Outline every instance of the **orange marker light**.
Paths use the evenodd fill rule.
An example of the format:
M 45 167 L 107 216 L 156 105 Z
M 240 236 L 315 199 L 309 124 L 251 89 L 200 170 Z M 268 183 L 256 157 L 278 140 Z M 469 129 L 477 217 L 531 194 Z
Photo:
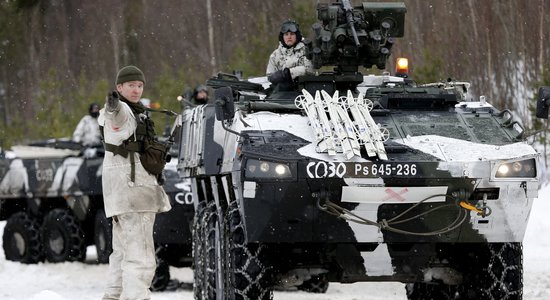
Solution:
M 406 58 L 398 58 L 396 64 L 396 75 L 398 76 L 402 75 L 401 76 L 405 75 L 405 77 L 407 76 L 409 71 L 408 64 L 408 59 Z

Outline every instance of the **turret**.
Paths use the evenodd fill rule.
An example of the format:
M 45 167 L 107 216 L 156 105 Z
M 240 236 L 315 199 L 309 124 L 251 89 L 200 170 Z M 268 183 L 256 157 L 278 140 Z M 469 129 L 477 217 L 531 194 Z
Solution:
M 386 2 L 363 2 L 360 6 L 352 7 L 349 0 L 342 0 L 333 4 L 322 3 L 317 5 L 317 17 L 320 22 L 313 24 L 314 37 L 311 41 L 307 41 L 307 57 L 312 60 L 314 67 L 318 69 L 324 66 L 336 66 L 335 73 L 340 74 L 352 74 L 358 71 L 359 65 L 370 69 L 373 65 L 380 69 L 384 69 L 391 52 L 395 39 L 404 35 L 404 20 L 406 8 L 404 3 Z

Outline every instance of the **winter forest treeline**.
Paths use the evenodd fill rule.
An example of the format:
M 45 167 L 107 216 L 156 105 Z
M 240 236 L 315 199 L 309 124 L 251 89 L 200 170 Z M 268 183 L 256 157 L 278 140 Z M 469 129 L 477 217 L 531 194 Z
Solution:
M 287 18 L 298 20 L 305 36 L 311 36 L 311 24 L 316 21 L 316 3 L 332 1 L 314 0 L 229 1 L 223 0 L 163 0 L 119 1 L 105 0 L 83 1 L 55 0 L 2 0 L 0 4 L 0 138 L 5 145 L 38 139 L 69 136 L 91 102 L 103 103 L 106 93 L 112 88 L 116 71 L 123 65 L 135 64 L 144 70 L 147 80 L 144 96 L 166 108 L 177 110 L 180 105 L 174 100 L 186 88 L 192 88 L 218 72 L 243 71 L 245 77 L 264 74 L 268 56 L 277 45 L 277 34 L 280 23 Z M 421 83 L 444 80 L 448 78 L 471 82 L 474 96 L 486 95 L 489 101 L 499 109 L 514 108 L 528 129 L 534 130 L 530 109 L 537 86 L 550 84 L 548 71 L 550 64 L 550 0 L 463 0 L 404 0 L 407 7 L 405 37 L 398 40 L 390 60 L 403 55 L 410 59 L 412 78 Z M 390 62 L 387 69 L 391 72 L 394 64 Z M 360 1 L 352 0 L 352 5 L 359 5 Z M 361 70 L 367 74 L 377 70 Z

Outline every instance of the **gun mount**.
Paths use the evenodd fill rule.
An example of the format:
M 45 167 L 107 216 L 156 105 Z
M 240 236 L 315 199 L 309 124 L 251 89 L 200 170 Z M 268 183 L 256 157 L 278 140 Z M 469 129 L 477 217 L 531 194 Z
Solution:
M 404 35 L 404 20 L 406 8 L 404 3 L 376 2 L 378 3 L 364 2 L 360 6 L 352 7 L 349 0 L 342 0 L 333 4 L 320 3 L 317 7 L 317 17 L 320 22 L 316 23 L 312 26 L 315 35 L 313 40 L 306 42 L 307 48 L 307 56 L 312 62 L 316 69 L 326 66 L 336 66 L 335 73 L 357 73 L 359 65 L 369 69 L 374 65 L 379 69 L 384 69 L 391 52 L 395 39 Z

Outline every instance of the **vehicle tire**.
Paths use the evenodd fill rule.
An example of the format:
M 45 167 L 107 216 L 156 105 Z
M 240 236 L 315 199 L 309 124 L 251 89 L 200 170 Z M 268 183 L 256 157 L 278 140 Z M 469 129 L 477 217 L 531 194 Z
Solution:
M 313 293 L 326 293 L 327 290 L 329 286 L 329 281 L 326 275 L 327 274 L 319 274 L 304 282 L 303 283 L 302 285 L 298 286 L 298 289 L 306 292 Z
M 522 257 L 523 251 L 521 243 L 493 243 L 488 245 L 490 254 L 489 259 L 483 270 L 484 277 L 487 278 L 483 287 L 483 293 L 488 297 L 484 299 L 504 300 L 522 299 L 523 293 L 523 264 Z
M 107 218 L 103 209 L 99 209 L 96 213 L 94 224 L 94 241 L 96 249 L 97 255 L 97 260 L 99 264 L 104 264 L 109 262 L 109 257 L 112 252 L 112 227 L 111 218 Z
M 44 220 L 41 235 L 46 259 L 50 262 L 79 261 L 83 261 L 86 256 L 86 246 L 84 233 L 79 223 L 69 210 L 63 209 L 52 209 L 46 216 Z
M 247 243 L 246 238 L 244 225 L 236 202 L 232 202 L 228 210 L 226 222 L 227 234 L 224 233 L 226 254 L 221 257 L 225 261 L 221 264 L 225 266 L 224 277 L 226 299 L 247 300 L 251 300 L 255 299 L 266 300 L 273 298 L 273 283 L 271 277 L 271 267 L 268 262 L 268 254 L 266 245 L 259 243 Z
M 218 275 L 223 276 L 219 273 L 225 272 L 225 268 L 221 265 L 227 260 L 222 258 L 222 253 L 225 255 L 223 243 L 223 225 L 219 222 L 224 222 L 223 217 L 219 218 L 216 208 L 215 202 L 208 202 L 204 216 L 204 232 L 203 237 L 205 237 L 204 246 L 205 262 L 205 295 L 206 299 L 217 299 L 217 293 L 224 290 L 222 279 Z
M 44 261 L 44 256 L 40 236 L 39 223 L 33 218 L 28 215 L 24 212 L 17 212 L 9 217 L 4 228 L 3 239 L 3 247 L 6 259 L 12 261 L 16 261 L 28 264 L 32 264 Z
M 440 284 L 418 283 L 406 285 L 408 300 L 427 299 L 477 299 L 500 300 L 511 300 L 522 299 L 523 289 L 522 243 L 490 243 L 488 244 L 473 244 L 457 248 L 454 257 L 459 257 L 463 259 L 454 259 L 453 263 L 456 269 L 461 271 L 463 275 L 463 283 L 456 286 Z
M 206 209 L 204 202 L 200 202 L 194 215 L 192 228 L 193 240 L 192 238 L 193 273 L 194 280 L 193 281 L 193 289 L 194 299 L 206 299 L 203 295 L 205 284 L 205 257 L 204 250 L 205 246 L 203 233 L 204 233 L 203 227 L 204 216 Z
M 170 272 L 168 263 L 164 261 L 165 260 L 157 258 L 157 264 L 154 277 L 151 284 L 150 290 L 153 291 L 165 291 L 170 282 Z

